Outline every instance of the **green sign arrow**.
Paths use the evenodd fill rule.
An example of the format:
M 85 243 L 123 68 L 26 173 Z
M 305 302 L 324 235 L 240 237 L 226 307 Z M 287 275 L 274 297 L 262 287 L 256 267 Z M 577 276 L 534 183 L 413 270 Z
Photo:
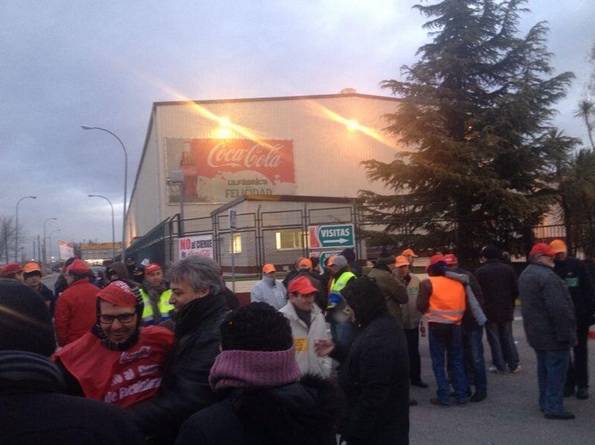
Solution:
M 330 247 L 339 248 L 354 247 L 355 243 L 354 228 L 353 224 L 337 224 L 335 225 L 321 225 L 313 227 L 317 240 L 315 240 L 318 248 L 325 248 Z

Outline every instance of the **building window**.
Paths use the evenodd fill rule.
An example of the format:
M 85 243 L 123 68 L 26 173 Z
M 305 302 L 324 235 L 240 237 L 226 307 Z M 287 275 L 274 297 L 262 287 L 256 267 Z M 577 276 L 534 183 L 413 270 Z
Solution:
M 233 246 L 231 242 L 230 243 L 230 252 L 232 252 L 235 254 L 241 254 L 242 252 L 242 241 L 241 234 L 234 234 L 233 237 Z
M 276 232 L 276 250 L 290 250 L 303 249 L 304 245 L 304 232 L 301 230 L 286 230 L 282 231 Z

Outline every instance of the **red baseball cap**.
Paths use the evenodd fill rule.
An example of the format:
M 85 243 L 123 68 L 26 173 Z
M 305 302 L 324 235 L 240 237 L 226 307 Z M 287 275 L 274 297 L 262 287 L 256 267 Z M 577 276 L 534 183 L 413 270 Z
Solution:
M 76 259 L 67 267 L 66 272 L 69 273 L 69 272 L 79 274 L 85 274 L 90 272 L 91 270 L 87 264 L 86 263 L 86 262 L 80 259 Z
M 448 254 L 444 255 L 444 261 L 445 261 L 447 265 L 457 265 L 458 263 L 458 259 L 456 255 L 452 254 Z
M 313 293 L 318 292 L 318 289 L 312 285 L 311 281 L 305 276 L 301 276 L 296 278 L 289 283 L 288 290 L 289 293 L 298 293 L 304 295 Z
M 4 277 L 10 275 L 19 273 L 23 271 L 22 266 L 18 263 L 16 263 L 12 262 L 14 263 L 9 263 L 5 265 L 2 269 L 0 273 L 0 276 Z
M 545 243 L 536 243 L 532 248 L 529 254 L 529 256 L 548 256 L 552 257 L 555 256 L 555 252 L 553 248 L 549 245 Z
M 118 280 L 116 280 L 98 292 L 97 298 L 121 307 L 135 307 L 137 304 L 137 300 L 136 296 L 130 287 L 125 282 Z
M 438 263 L 439 262 L 446 262 L 445 257 L 441 254 L 437 254 L 430 257 L 430 265 L 433 265 Z
M 162 270 L 161 266 L 155 263 L 151 263 L 146 266 L 145 267 L 145 274 L 151 274 L 158 271 Z

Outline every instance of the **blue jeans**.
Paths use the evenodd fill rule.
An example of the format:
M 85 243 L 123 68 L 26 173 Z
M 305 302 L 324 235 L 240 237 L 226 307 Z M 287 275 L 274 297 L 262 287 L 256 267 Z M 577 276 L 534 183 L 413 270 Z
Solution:
M 449 393 L 449 384 L 446 371 L 446 354 L 448 357 L 448 362 L 452 368 L 452 374 L 453 384 L 457 401 L 463 401 L 467 398 L 468 390 L 468 384 L 464 369 L 462 333 L 462 329 L 460 325 L 436 323 L 428 323 L 430 353 L 431 354 L 433 370 L 437 385 L 437 396 L 440 401 L 444 403 L 448 403 Z
M 547 351 L 543 350 L 536 350 L 538 371 L 539 399 L 539 404 L 542 411 L 546 414 L 559 414 L 564 411 L 563 404 L 563 400 L 564 386 L 569 363 L 570 351 L 566 350 Z
M 482 341 L 483 337 L 483 327 L 477 326 L 476 328 L 464 329 L 463 334 L 464 346 L 465 366 L 467 373 L 468 381 L 473 381 L 476 392 L 483 393 L 487 393 L 487 380 L 483 345 Z

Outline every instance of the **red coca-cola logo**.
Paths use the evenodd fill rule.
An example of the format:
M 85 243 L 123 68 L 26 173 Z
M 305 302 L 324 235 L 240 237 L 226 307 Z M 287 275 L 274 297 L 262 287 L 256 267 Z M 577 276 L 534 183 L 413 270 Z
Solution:
M 248 148 L 240 147 L 223 142 L 214 146 L 210 151 L 207 158 L 208 165 L 213 168 L 232 167 L 243 167 L 244 169 L 267 168 L 279 168 L 282 158 L 281 156 L 282 146 L 266 146 L 255 144 Z
M 197 175 L 208 178 L 212 178 L 222 173 L 228 172 L 253 171 L 261 173 L 273 183 L 283 182 L 290 183 L 295 183 L 292 141 L 284 140 L 264 140 L 259 143 L 248 139 L 232 139 L 223 141 L 218 139 L 193 139 L 191 142 L 193 163 Z

